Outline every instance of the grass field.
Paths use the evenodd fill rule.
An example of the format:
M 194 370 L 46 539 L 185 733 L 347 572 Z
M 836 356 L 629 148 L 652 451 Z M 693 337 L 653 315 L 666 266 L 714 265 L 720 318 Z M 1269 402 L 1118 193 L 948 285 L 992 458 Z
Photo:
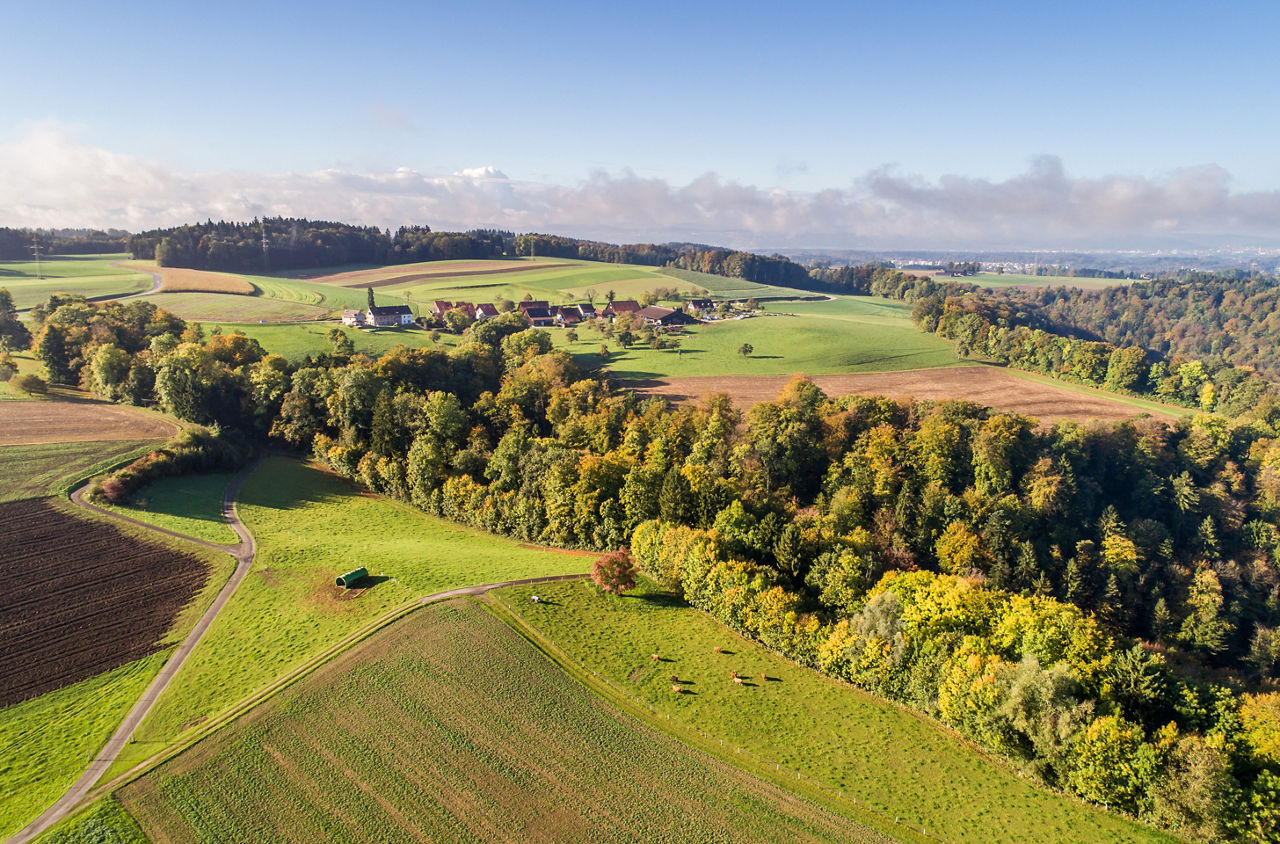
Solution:
M 584 581 L 503 589 L 490 595 L 561 649 L 571 663 L 579 663 L 618 692 L 672 723 L 723 742 L 729 753 L 803 775 L 943 840 L 1020 841 L 1145 840 L 1161 838 L 1150 830 L 1035 786 L 929 721 L 797 665 L 739 637 L 709 617 L 645 585 L 623 598 L 606 598 Z M 673 695 L 669 675 L 694 694 Z M 738 687 L 729 677 L 735 669 L 752 683 Z M 528 599 L 534 590 L 545 602 L 536 605 Z M 650 654 L 657 653 L 667 661 L 654 664 Z
M 331 352 L 332 345 L 325 335 L 338 324 L 331 322 L 293 324 L 221 324 L 224 332 L 240 331 L 258 340 L 268 353 L 280 354 L 296 362 L 307 356 Z M 381 354 L 397 344 L 414 348 L 438 346 L 442 348 L 456 344 L 460 337 L 442 332 L 439 344 L 433 344 L 427 331 L 416 328 L 355 329 L 343 327 L 353 342 L 356 351 L 373 355 Z
M 0 838 L 7 838 L 51 804 L 77 779 L 166 660 L 171 651 L 165 650 L 64 688 L 0 710 Z
M 598 349 L 604 341 L 611 351 L 607 365 L 619 378 L 628 379 L 712 375 L 776 375 L 887 371 L 954 366 L 959 364 L 952 343 L 920 331 L 909 321 L 907 308 L 901 303 L 866 298 L 842 297 L 831 302 L 769 302 L 768 309 L 776 315 L 725 321 L 689 327 L 680 337 L 679 350 L 654 350 L 636 345 L 626 350 L 586 328 L 578 330 L 579 342 L 570 346 L 562 332 L 553 332 L 556 342 L 579 356 L 584 365 L 598 365 Z M 750 358 L 738 354 L 739 347 L 746 342 L 755 348 Z
M 238 722 L 118 792 L 118 798 L 151 838 L 169 841 L 459 841 L 494 840 L 559 841 L 830 841 L 887 840 L 860 824 L 693 749 L 612 710 L 473 601 L 461 599 L 420 610 L 358 646 Z
M 662 268 L 661 273 L 689 283 L 710 291 L 717 298 L 739 299 L 756 298 L 783 299 L 818 295 L 811 292 L 776 286 L 759 284 L 741 279 L 729 278 L 695 271 L 672 268 Z
M 163 650 L 93 677 L 0 710 L 0 839 L 8 836 L 38 815 L 75 781 L 167 659 L 173 647 L 187 634 L 232 572 L 233 560 L 229 555 L 169 539 L 86 512 L 63 500 L 56 507 L 79 518 L 106 522 L 126 534 L 200 557 L 208 563 L 210 573 L 206 584 L 192 602 L 180 612 L 162 641 Z
M 87 298 L 131 294 L 149 289 L 152 284 L 152 277 L 146 273 L 110 266 L 115 262 L 129 258 L 128 254 L 55 256 L 40 260 L 40 269 L 44 278 L 38 278 L 35 261 L 0 262 L 0 287 L 7 288 L 13 295 L 15 307 L 22 310 L 47 301 L 50 295 L 57 292 L 81 295 Z
M 64 821 L 37 839 L 40 844 L 147 844 L 147 840 L 141 829 L 114 797 L 108 797 L 96 802 L 82 812 Z
M 238 537 L 225 520 L 222 513 L 222 498 L 236 473 L 212 473 L 161 478 L 138 491 L 131 506 L 101 505 L 109 510 L 169 530 L 218 544 L 237 544 Z
M 159 293 L 145 297 L 145 299 L 183 319 L 205 323 L 264 321 L 271 322 L 289 322 L 321 319 L 330 315 L 330 309 L 293 301 L 286 301 L 258 296 L 237 295 L 226 293 Z
M 156 752 L 188 728 L 234 704 L 372 620 L 413 599 L 450 588 L 518 578 L 587 571 L 589 558 L 535 548 L 435 519 L 384 499 L 355 491 L 343 481 L 290 459 L 270 457 L 242 486 L 237 510 L 257 540 L 258 553 L 252 570 L 142 725 L 109 777 Z M 362 565 L 378 578 L 370 588 L 345 591 L 334 585 L 335 576 Z
M 64 493 L 69 485 L 103 471 L 112 465 L 141 455 L 154 446 L 155 440 L 118 440 L 101 442 L 80 442 L 6 446 L 0 447 L 0 502 Z
M 1128 279 L 1114 279 L 1059 276 L 1042 276 L 1007 273 L 1001 274 L 984 272 L 973 276 L 961 278 L 955 280 L 990 288 L 1013 287 L 1070 287 L 1089 290 L 1102 289 L 1115 286 L 1123 286 L 1133 283 Z

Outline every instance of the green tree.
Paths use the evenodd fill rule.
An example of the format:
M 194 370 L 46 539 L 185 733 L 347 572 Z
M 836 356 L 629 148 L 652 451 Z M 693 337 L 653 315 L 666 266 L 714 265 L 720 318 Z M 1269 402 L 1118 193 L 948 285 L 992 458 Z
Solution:
M 367 298 L 367 306 L 370 310 L 375 307 L 375 296 L 373 287 L 371 286 L 366 288 Z
M 744 357 L 748 357 L 752 355 L 754 351 L 754 346 L 750 343 L 742 343 L 738 349 L 738 354 Z
M 36 357 L 43 365 L 50 383 L 61 384 L 68 384 L 72 382 L 74 374 L 72 370 L 66 342 L 66 332 L 60 325 L 47 323 L 38 337 L 34 351 Z
M 326 333 L 326 338 L 331 344 L 334 356 L 348 357 L 354 354 L 355 350 L 354 344 L 350 336 L 345 331 L 337 327 L 333 327 Z

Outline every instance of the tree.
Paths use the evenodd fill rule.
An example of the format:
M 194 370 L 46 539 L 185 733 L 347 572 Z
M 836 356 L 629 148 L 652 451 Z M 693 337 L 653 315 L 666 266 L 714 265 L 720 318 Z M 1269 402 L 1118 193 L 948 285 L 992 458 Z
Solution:
M 748 357 L 753 354 L 754 348 L 752 344 L 748 343 L 743 343 L 738 349 L 738 354 L 744 357 Z
M 43 364 L 50 383 L 66 384 L 71 382 L 73 374 L 71 370 L 64 329 L 58 325 L 50 323 L 46 325 L 40 334 L 35 347 L 35 356 Z
M 615 551 L 599 557 L 593 564 L 591 576 L 594 583 L 605 593 L 616 595 L 634 587 L 636 572 L 634 562 L 627 548 L 623 547 Z
M 369 309 L 375 308 L 375 296 L 374 291 L 372 285 L 366 289 L 367 295 L 367 305 Z
M 348 357 L 354 354 L 355 350 L 353 341 L 347 333 L 338 327 L 334 327 L 326 334 L 326 338 L 332 345 L 333 355 L 343 357 Z

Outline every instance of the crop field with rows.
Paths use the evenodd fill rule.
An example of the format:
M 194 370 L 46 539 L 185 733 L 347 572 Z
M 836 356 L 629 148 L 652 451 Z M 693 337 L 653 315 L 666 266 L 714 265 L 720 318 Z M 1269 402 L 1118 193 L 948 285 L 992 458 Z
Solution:
M 403 840 L 708 841 L 887 840 L 837 813 L 693 749 L 616 712 L 560 670 L 531 645 L 474 601 L 458 599 L 428 607 L 388 628 L 229 727 L 120 791 L 116 796 L 151 839 L 171 841 L 378 841 Z

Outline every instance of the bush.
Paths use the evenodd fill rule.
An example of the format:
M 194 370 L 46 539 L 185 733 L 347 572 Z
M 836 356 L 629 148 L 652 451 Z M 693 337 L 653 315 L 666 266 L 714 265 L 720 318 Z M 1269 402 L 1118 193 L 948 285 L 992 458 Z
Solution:
M 48 391 L 48 386 L 46 382 L 38 376 L 31 374 L 27 374 L 18 376 L 12 380 L 12 384 L 19 390 L 30 395 L 41 394 L 46 394 Z

